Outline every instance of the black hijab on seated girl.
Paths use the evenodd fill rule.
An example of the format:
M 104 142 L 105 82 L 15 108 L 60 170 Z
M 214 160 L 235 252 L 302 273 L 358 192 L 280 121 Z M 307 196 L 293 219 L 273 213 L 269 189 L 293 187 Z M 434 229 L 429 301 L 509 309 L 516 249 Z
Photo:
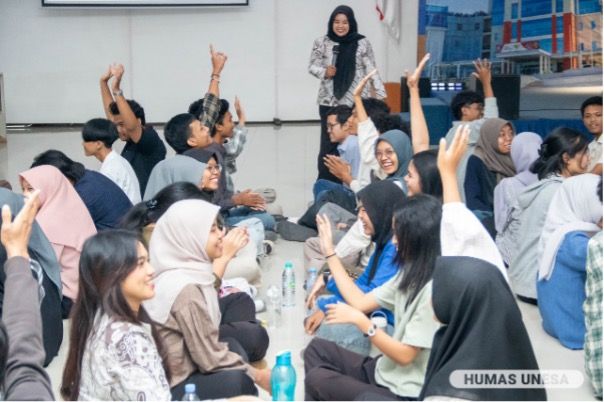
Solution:
M 336 62 L 336 74 L 333 79 L 334 90 L 334 94 L 337 99 L 341 99 L 346 93 L 353 82 L 356 70 L 356 56 L 358 45 L 358 41 L 365 37 L 358 33 L 358 29 L 353 10 L 349 7 L 344 5 L 339 5 L 332 13 L 329 19 L 328 25 L 327 36 L 339 45 L 339 50 Z M 333 30 L 333 22 L 338 14 L 343 14 L 347 17 L 349 25 L 349 32 L 343 37 L 338 36 Z
M 433 277 L 432 292 L 432 302 L 435 316 L 443 325 L 435 334 L 423 388 L 419 399 L 441 396 L 473 400 L 546 400 L 546 393 L 544 389 L 516 388 L 476 388 L 470 389 L 456 388 L 450 384 L 450 375 L 456 370 L 539 370 L 538 365 L 519 308 L 507 282 L 496 267 L 485 261 L 470 257 L 440 257 L 436 263 Z M 515 381 L 520 384 L 520 377 Z
M 393 235 L 392 228 L 392 219 L 394 212 L 402 203 L 406 196 L 398 185 L 391 181 L 387 180 L 373 183 L 361 190 L 357 195 L 368 215 L 374 228 L 374 233 L 371 240 L 376 244 L 372 265 L 368 267 L 369 271 L 369 281 L 372 280 L 378 265 L 379 260 L 385 246 L 391 240 Z

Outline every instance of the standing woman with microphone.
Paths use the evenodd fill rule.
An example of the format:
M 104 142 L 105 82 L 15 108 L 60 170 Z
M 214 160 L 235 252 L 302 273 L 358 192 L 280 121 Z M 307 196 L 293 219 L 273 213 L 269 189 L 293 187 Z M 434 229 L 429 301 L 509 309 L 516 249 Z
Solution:
M 337 144 L 330 141 L 327 124 L 327 112 L 334 106 L 341 105 L 354 106 L 353 97 L 353 91 L 363 77 L 375 68 L 375 59 L 371 44 L 364 36 L 358 33 L 356 20 L 352 8 L 341 4 L 332 13 L 329 20 L 327 34 L 315 40 L 310 60 L 309 72 L 321 80 L 318 96 L 319 112 L 321 120 L 321 141 L 318 161 L 319 179 L 325 179 L 338 183 L 342 182 L 330 172 L 322 160 L 326 154 L 338 155 Z M 373 92 L 370 85 L 366 86 L 363 93 L 363 98 L 372 97 L 384 99 L 386 95 L 383 83 L 377 74 L 372 77 Z

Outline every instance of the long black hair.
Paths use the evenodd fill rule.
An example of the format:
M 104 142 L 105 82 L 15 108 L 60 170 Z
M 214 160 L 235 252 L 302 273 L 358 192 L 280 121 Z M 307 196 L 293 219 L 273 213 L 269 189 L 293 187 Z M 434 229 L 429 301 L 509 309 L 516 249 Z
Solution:
M 442 204 L 437 198 L 426 194 L 418 194 L 404 200 L 401 206 L 394 214 L 393 223 L 397 246 L 397 263 L 404 268 L 399 286 L 399 290 L 408 295 L 406 307 L 410 305 L 425 285 L 431 280 L 436 261 L 441 254 L 440 231 L 442 212 Z
M 427 150 L 418 153 L 413 156 L 412 160 L 420 178 L 421 190 L 423 194 L 431 195 L 439 199 L 442 199 L 443 192 L 441 179 L 437 164 L 437 150 Z
M 558 127 L 550 135 L 546 137 L 541 146 L 539 152 L 539 158 L 530 166 L 530 171 L 538 175 L 539 180 L 543 179 L 554 173 L 559 174 L 565 169 L 564 154 L 572 159 L 577 153 L 586 151 L 589 144 L 588 140 L 579 132 L 570 128 L 564 127 Z
M 177 182 L 167 186 L 156 194 L 153 199 L 136 204 L 123 218 L 120 224 L 120 228 L 140 232 L 146 226 L 157 221 L 168 209 L 171 205 L 179 201 L 187 199 L 199 199 L 207 201 L 207 197 L 198 187 L 191 183 L 187 182 Z
M 79 292 L 72 311 L 72 324 L 70 332 L 70 346 L 65 366 L 61 388 L 61 395 L 66 400 L 78 400 L 80 385 L 82 360 L 88 338 L 94 329 L 94 320 L 99 313 L 108 315 L 113 319 L 139 325 L 143 323 L 153 324 L 142 305 L 137 313 L 131 309 L 123 294 L 121 284 L 133 270 L 137 268 L 138 260 L 137 246 L 141 239 L 139 235 L 131 231 L 119 230 L 108 230 L 99 233 L 84 242 L 79 263 Z M 154 327 L 152 326 L 152 334 L 161 357 L 166 374 L 169 378 L 168 368 L 160 339 Z

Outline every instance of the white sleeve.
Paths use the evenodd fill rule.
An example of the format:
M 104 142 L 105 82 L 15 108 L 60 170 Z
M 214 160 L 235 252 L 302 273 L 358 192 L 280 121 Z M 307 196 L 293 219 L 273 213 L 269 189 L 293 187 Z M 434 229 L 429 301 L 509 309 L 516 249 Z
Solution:
M 335 251 L 339 258 L 343 258 L 352 254 L 361 252 L 371 245 L 371 238 L 364 233 L 363 227 L 361 221 L 357 220 L 335 247 Z
M 499 117 L 497 102 L 497 101 L 496 97 L 490 97 L 485 99 L 484 118 L 495 118 Z
M 370 118 L 358 124 L 358 141 L 359 149 L 361 157 L 361 162 L 369 164 L 377 163 L 375 156 L 375 144 L 379 134 L 372 120 Z
M 507 273 L 500 253 L 495 243 L 487 231 L 475 215 L 462 202 L 444 203 L 441 224 L 441 248 L 442 256 L 466 256 L 481 259 L 494 265 L 501 271 L 504 278 L 508 281 Z

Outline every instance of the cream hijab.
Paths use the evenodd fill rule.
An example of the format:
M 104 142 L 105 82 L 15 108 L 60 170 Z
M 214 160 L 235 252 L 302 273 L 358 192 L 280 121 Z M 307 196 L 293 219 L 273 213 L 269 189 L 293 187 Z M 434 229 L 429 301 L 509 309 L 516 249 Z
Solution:
M 218 296 L 214 287 L 214 279 L 212 262 L 209 258 L 205 250 L 213 224 L 219 211 L 219 207 L 201 200 L 183 200 L 172 205 L 157 222 L 150 243 L 150 259 L 155 271 L 155 286 L 156 294 L 154 298 L 145 302 L 144 306 L 151 318 L 155 321 L 162 324 L 168 320 L 170 311 L 174 302 L 184 287 L 190 284 L 199 284 L 208 306 L 208 312 L 214 324 L 218 327 L 221 317 L 218 302 Z
M 555 194 L 549 207 L 540 240 L 541 249 L 544 250 L 539 267 L 539 280 L 549 280 L 553 271 L 558 250 L 566 235 L 574 231 L 582 231 L 592 235 L 601 230 L 596 224 L 602 216 L 602 206 L 597 193 L 597 186 L 601 177 L 594 174 L 587 173 L 565 179 Z

